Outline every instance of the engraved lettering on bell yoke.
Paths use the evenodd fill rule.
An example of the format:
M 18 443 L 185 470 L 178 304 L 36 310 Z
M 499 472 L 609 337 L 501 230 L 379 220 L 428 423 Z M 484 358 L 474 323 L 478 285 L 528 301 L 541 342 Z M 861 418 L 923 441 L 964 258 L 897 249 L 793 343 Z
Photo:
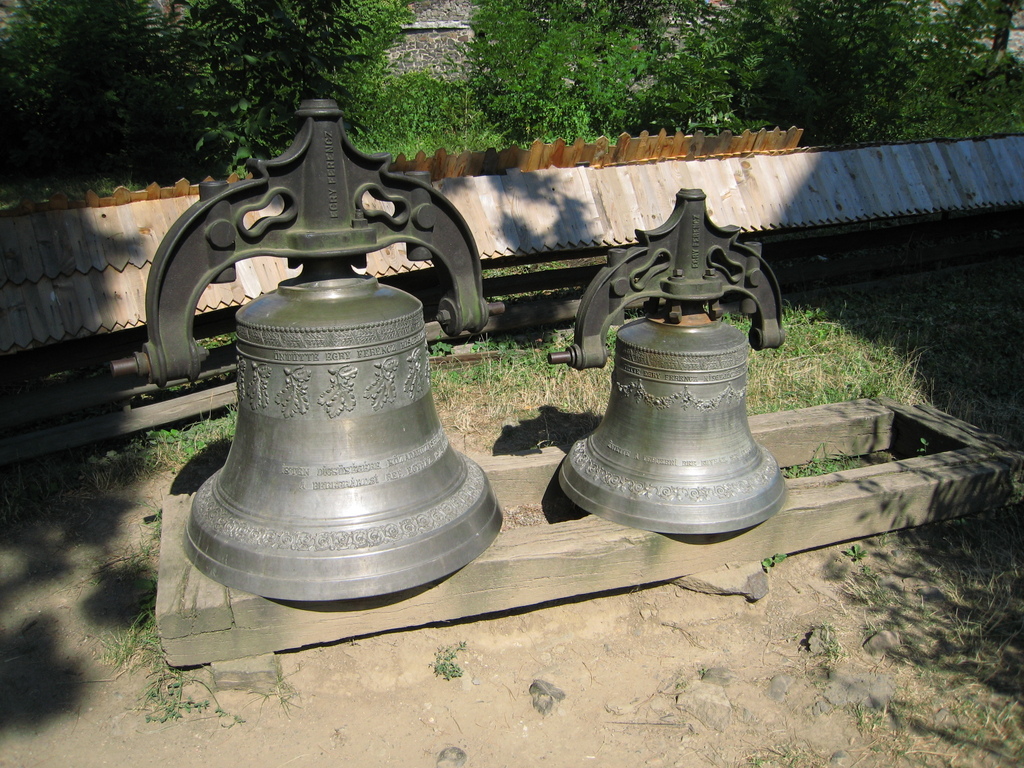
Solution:
M 240 519 L 219 507 L 207 485 L 202 487 L 196 497 L 193 512 L 204 527 L 221 535 L 254 547 L 302 551 L 344 551 L 390 544 L 435 530 L 456 519 L 483 491 L 485 478 L 482 470 L 472 462 L 464 462 L 467 470 L 467 479 L 458 491 L 444 501 L 418 513 L 383 524 L 354 530 L 320 532 L 313 530 L 282 530 Z
M 336 168 L 334 156 L 334 143 L 333 136 L 330 130 L 324 130 L 323 134 L 324 142 L 325 167 L 327 180 L 328 208 L 330 214 L 330 218 L 339 218 L 338 193 L 336 187 Z

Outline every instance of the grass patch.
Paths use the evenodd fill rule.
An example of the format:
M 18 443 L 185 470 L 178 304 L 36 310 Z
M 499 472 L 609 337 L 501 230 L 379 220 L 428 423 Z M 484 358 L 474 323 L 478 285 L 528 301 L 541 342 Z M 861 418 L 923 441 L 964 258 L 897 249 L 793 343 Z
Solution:
M 124 487 L 162 471 L 177 471 L 212 445 L 229 440 L 234 434 L 236 414 L 231 411 L 224 416 L 195 422 L 178 428 L 153 430 L 132 438 L 111 441 L 0 467 L 0 526 L 7 528 L 24 520 L 44 518 L 61 498 L 87 498 L 103 492 Z
M 828 455 L 822 445 L 816 452 L 815 456 L 806 464 L 783 468 L 783 476 L 787 478 L 794 478 L 813 477 L 854 468 L 862 465 L 862 461 L 859 457 L 840 455 Z

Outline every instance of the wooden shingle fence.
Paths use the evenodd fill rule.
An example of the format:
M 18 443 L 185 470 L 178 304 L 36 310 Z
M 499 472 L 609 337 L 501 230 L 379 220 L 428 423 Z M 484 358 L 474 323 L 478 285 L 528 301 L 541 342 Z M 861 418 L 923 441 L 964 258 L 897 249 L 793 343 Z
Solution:
M 992 210 L 1024 204 L 1024 134 L 960 140 L 918 142 L 833 149 L 810 149 L 600 167 L 555 167 L 534 171 L 507 170 L 504 174 L 449 177 L 435 184 L 463 214 L 474 234 L 481 259 L 498 264 L 509 259 L 538 261 L 580 253 L 592 254 L 635 243 L 635 231 L 659 225 L 670 212 L 676 191 L 682 188 L 704 189 L 712 219 L 753 233 L 790 230 L 937 213 Z M 152 254 L 174 220 L 197 198 L 193 195 L 165 197 L 152 188 L 137 202 L 45 211 L 0 219 L 0 354 L 8 354 L 129 328 L 139 328 L 145 323 L 144 290 Z M 240 263 L 235 283 L 209 286 L 199 301 L 199 314 L 234 307 L 274 288 L 287 273 L 283 261 L 266 258 Z M 421 266 L 406 260 L 403 245 L 369 255 L 368 271 L 382 278 L 401 277 Z

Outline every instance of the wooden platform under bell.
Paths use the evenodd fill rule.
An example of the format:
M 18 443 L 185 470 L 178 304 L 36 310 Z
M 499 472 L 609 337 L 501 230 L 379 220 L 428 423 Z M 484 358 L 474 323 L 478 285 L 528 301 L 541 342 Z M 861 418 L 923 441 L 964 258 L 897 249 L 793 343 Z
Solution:
M 889 401 L 862 400 L 752 417 L 749 421 L 756 440 L 770 449 L 783 466 L 801 465 L 817 457 L 891 452 L 898 460 L 825 475 L 786 481 L 789 493 L 786 508 L 763 524 L 737 535 L 682 539 L 627 528 L 592 517 L 520 527 L 501 532 L 494 544 L 474 562 L 439 583 L 396 596 L 334 603 L 284 604 L 221 586 L 195 570 L 185 556 L 182 541 L 191 495 L 167 496 L 164 505 L 156 613 L 157 626 L 167 661 L 174 666 L 190 666 L 335 641 L 363 635 L 539 605 L 561 599 L 667 581 L 739 561 L 756 561 L 778 553 L 791 553 L 999 507 L 1014 498 L 1014 478 L 1024 466 L 1024 456 L 999 438 L 929 407 L 905 407 Z M 481 462 L 503 508 L 540 504 L 548 515 L 567 506 L 554 477 L 564 453 L 554 448 L 529 454 L 491 457 Z

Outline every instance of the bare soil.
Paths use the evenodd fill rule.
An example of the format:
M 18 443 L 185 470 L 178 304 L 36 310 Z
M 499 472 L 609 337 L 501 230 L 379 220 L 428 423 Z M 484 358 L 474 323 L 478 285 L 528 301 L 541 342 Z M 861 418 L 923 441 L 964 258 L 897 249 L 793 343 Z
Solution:
M 770 593 L 756 603 L 739 596 L 712 596 L 666 584 L 458 623 L 385 633 L 277 655 L 281 676 L 262 690 L 219 690 L 208 667 L 174 674 L 149 664 L 120 670 L 103 660 L 115 637 L 135 620 L 148 593 L 139 554 L 153 538 L 153 520 L 174 478 L 165 474 L 134 487 L 68 502 L 45 519 L 10 532 L 0 550 L 0 766 L 204 765 L 299 766 L 702 766 L 1006 766 L 1019 764 L 998 726 L 980 727 L 979 722 L 1020 719 L 1018 693 L 953 668 L 960 607 L 926 541 L 912 534 L 888 535 L 860 543 L 865 555 L 855 561 L 847 545 L 791 556 L 769 570 Z M 831 687 L 836 675 L 859 675 L 893 691 L 886 702 L 836 703 Z M 546 716 L 536 709 L 529 688 L 540 678 L 565 693 Z M 882 628 L 895 633 L 899 643 L 881 655 L 870 655 L 863 643 Z M 435 672 L 438 649 L 460 649 L 453 656 L 462 675 L 448 680 Z

